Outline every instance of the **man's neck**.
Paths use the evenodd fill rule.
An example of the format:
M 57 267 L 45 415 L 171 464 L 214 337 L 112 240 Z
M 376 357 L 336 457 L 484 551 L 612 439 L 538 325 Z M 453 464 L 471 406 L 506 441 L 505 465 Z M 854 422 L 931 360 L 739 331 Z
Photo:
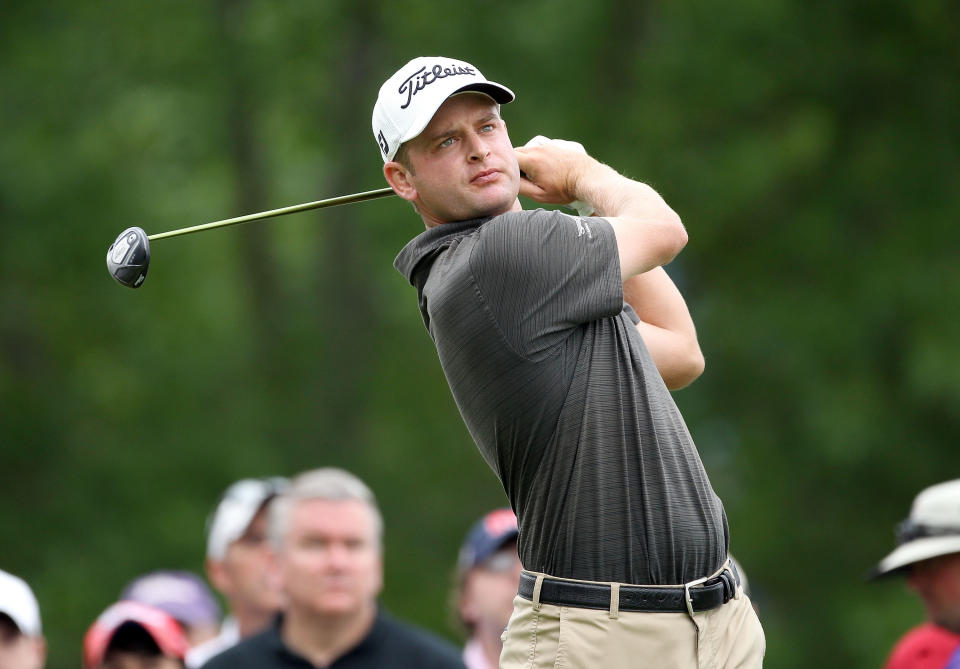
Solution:
M 482 626 L 476 630 L 473 639 L 478 642 L 491 667 L 495 667 L 499 666 L 499 660 L 503 645 L 501 640 L 502 628 L 498 628 L 489 626 Z
M 281 637 L 285 645 L 297 654 L 308 660 L 316 667 L 325 667 L 361 642 L 370 631 L 376 618 L 377 611 L 376 602 L 370 602 L 360 610 L 350 615 L 334 617 L 317 615 L 311 612 L 291 607 L 284 616 L 281 631 Z
M 241 638 L 245 638 L 264 630 L 270 623 L 276 615 L 278 611 L 249 607 L 235 606 L 232 611 L 232 615 L 236 623 Z
M 442 220 L 432 215 L 431 213 L 422 211 L 417 209 L 425 225 L 426 229 L 428 229 L 449 223 L 462 222 L 459 220 Z M 491 218 L 495 216 L 510 212 L 522 211 L 523 209 L 518 197 L 509 208 L 502 211 L 495 211 L 488 213 L 479 213 L 475 216 L 468 218 L 462 220 L 473 220 L 477 218 Z

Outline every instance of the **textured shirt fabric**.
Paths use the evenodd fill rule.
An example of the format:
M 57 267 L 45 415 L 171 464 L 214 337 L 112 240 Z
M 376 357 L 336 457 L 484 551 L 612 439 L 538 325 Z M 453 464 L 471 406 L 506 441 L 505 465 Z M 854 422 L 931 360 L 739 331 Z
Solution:
M 497 669 L 496 664 L 491 664 L 484 653 L 483 648 L 479 641 L 470 638 L 467 642 L 463 650 L 462 656 L 466 669 Z
M 484 459 L 499 477 L 520 523 L 519 554 L 525 569 L 565 578 L 662 585 L 688 582 L 716 571 L 726 558 L 729 541 L 725 513 L 710 484 L 688 430 L 636 328 L 637 314 L 624 302 L 614 229 L 605 219 L 573 217 L 557 211 L 534 210 L 435 226 L 408 242 L 394 264 L 418 290 L 420 309 L 458 408 Z
M 224 651 L 239 642 L 241 638 L 239 626 L 236 620 L 232 617 L 227 617 L 221 625 L 220 633 L 215 637 L 195 646 L 188 651 L 185 658 L 186 669 L 197 669 L 215 655 Z
M 369 633 L 362 641 L 323 669 L 409 669 L 414 667 L 422 669 L 464 669 L 459 650 L 451 644 L 422 630 L 397 620 L 380 609 Z M 282 616 L 278 616 L 266 630 L 244 640 L 213 658 L 203 665 L 203 669 L 315 669 L 315 665 L 287 647 L 281 637 Z
M 926 623 L 911 630 L 899 640 L 891 652 L 883 669 L 960 669 L 960 635 L 930 623 Z

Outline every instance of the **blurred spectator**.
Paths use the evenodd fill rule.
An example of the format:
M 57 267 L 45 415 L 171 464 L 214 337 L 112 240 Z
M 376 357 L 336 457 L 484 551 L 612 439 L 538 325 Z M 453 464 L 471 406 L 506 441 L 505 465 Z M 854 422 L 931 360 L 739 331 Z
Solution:
M 517 549 L 518 526 L 516 517 L 510 509 L 493 510 L 477 521 L 468 532 L 460 551 L 457 564 L 456 583 L 457 588 L 455 605 L 459 620 L 467 630 L 468 639 L 462 655 L 468 669 L 494 669 L 499 666 L 499 659 L 502 648 L 501 636 L 513 611 L 513 600 L 517 593 L 519 579 L 522 568 Z
M 157 570 L 139 577 L 126 586 L 120 596 L 121 600 L 133 600 L 159 608 L 174 618 L 179 622 L 187 636 L 189 645 L 193 647 L 216 636 L 219 632 L 221 611 L 216 599 L 203 580 L 196 574 L 186 571 Z
M 270 506 L 269 534 L 277 569 L 287 600 L 287 608 L 266 631 L 243 641 L 210 660 L 203 669 L 260 669 L 325 667 L 343 669 L 366 667 L 432 669 L 463 668 L 457 648 L 426 632 L 390 617 L 376 602 L 383 583 L 382 541 L 382 519 L 371 490 L 355 476 L 339 469 L 328 468 L 307 472 L 295 478 L 289 490 L 278 496 Z
M 750 597 L 755 609 L 759 608 L 756 602 L 752 599 L 755 595 L 751 594 L 748 578 L 741 564 L 735 558 L 732 554 L 728 554 L 728 558 L 730 561 L 733 568 L 738 572 L 740 579 L 740 584 L 744 594 Z
M 222 625 L 218 636 L 191 649 L 187 656 L 187 666 L 193 669 L 200 666 L 210 658 L 245 638 L 263 630 L 283 605 L 283 597 L 276 578 L 271 576 L 268 545 L 266 540 L 267 508 L 272 499 L 290 484 L 286 478 L 272 477 L 261 479 L 242 479 L 228 487 L 208 520 L 206 572 L 210 582 L 223 596 L 228 606 L 228 614 Z
M 38 603 L 28 584 L 20 578 L 0 570 L 0 669 L 40 669 L 44 666 L 46 658 L 46 644 L 42 634 L 40 613 Z
M 926 488 L 915 497 L 909 517 L 897 527 L 898 547 L 875 567 L 873 577 L 900 574 L 906 576 L 908 585 L 924 601 L 928 621 L 911 630 L 894 646 L 885 669 L 960 669 L 960 478 Z
M 160 609 L 134 601 L 120 601 L 107 608 L 87 630 L 83 644 L 83 669 L 184 669 L 183 660 L 188 647 L 187 637 L 175 619 Z

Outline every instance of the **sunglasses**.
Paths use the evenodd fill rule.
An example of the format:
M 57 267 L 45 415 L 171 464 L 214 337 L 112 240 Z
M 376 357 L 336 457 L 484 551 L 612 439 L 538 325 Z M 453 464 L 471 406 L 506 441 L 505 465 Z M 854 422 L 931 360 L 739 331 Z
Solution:
M 960 535 L 960 527 L 942 526 L 932 526 L 914 522 L 908 519 L 898 524 L 895 531 L 898 544 L 903 544 L 918 539 L 923 538 L 943 536 Z

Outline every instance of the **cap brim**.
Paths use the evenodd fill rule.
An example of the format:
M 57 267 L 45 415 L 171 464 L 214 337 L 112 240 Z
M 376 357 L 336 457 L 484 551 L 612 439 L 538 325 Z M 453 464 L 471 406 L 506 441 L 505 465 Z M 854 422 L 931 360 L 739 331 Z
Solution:
M 451 95 L 468 92 L 478 92 L 483 93 L 489 96 L 499 103 L 504 104 L 512 102 L 515 98 L 514 93 L 509 89 L 497 83 L 488 81 L 488 82 L 469 84 L 451 93 Z
M 237 483 L 249 484 L 256 492 L 248 496 L 230 497 L 228 488 L 228 496 L 221 500 L 213 513 L 207 533 L 207 557 L 218 560 L 223 558 L 230 544 L 243 536 L 247 531 L 252 521 L 264 506 L 280 493 L 278 489 L 272 488 L 260 480 L 246 480 Z
M 509 88 L 490 81 L 468 84 L 453 91 L 427 116 L 411 126 L 400 140 L 399 145 L 411 140 L 420 135 L 433 118 L 440 106 L 449 98 L 463 93 L 476 92 L 484 94 L 490 97 L 499 104 L 506 104 L 511 102 L 515 99 L 515 95 Z
M 940 556 L 955 553 L 960 553 L 960 535 L 929 537 L 917 539 L 899 546 L 879 563 L 870 574 L 870 578 L 876 578 L 895 573 L 914 563 Z
M 505 545 L 518 539 L 519 533 L 516 529 L 504 533 L 493 542 L 487 545 L 479 552 L 467 551 L 461 548 L 461 556 L 467 555 L 470 559 L 459 559 L 457 569 L 462 574 L 477 567 L 487 560 L 495 553 L 503 549 Z
M 87 631 L 83 641 L 83 666 L 88 669 L 98 666 L 103 662 L 114 637 L 120 629 L 128 625 L 135 625 L 143 629 L 160 649 L 163 654 L 183 660 L 188 648 L 188 641 L 183 629 L 177 621 L 162 610 L 131 600 L 122 600 L 113 604 L 98 617 Z

